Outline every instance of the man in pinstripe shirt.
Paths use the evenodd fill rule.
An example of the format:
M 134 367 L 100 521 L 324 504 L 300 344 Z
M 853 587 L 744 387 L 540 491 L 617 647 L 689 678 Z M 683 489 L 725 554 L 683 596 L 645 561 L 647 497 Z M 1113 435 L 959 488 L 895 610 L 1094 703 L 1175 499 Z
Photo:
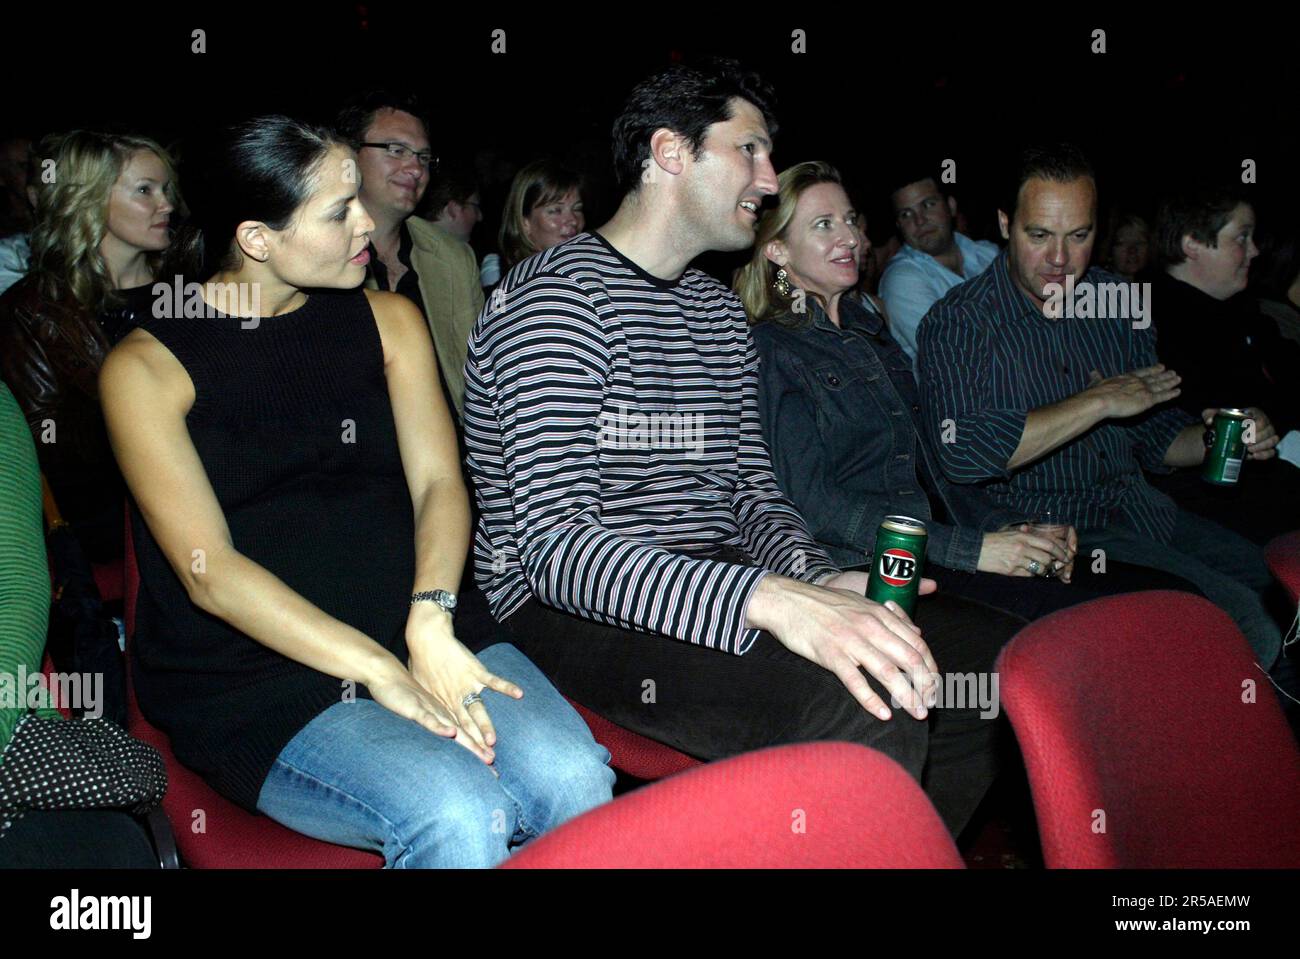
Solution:
M 634 730 L 707 760 L 778 743 L 836 739 L 871 745 L 894 757 L 923 784 L 954 836 L 967 822 L 994 776 L 994 722 L 976 707 L 926 709 L 938 683 L 938 659 L 949 673 L 988 675 L 997 651 L 1019 625 L 1011 616 L 941 595 L 921 600 L 915 626 L 897 606 L 865 600 L 866 574 L 833 567 L 777 484 L 762 435 L 757 400 L 757 354 L 736 294 L 689 264 L 707 250 L 742 250 L 753 243 L 759 205 L 778 188 L 771 160 L 771 90 L 757 77 L 726 61 L 698 69 L 676 66 L 637 85 L 614 128 L 615 161 L 625 198 L 611 222 L 516 265 L 487 304 L 470 340 L 465 416 L 470 468 L 482 514 L 476 535 L 476 576 L 518 645 L 565 694 Z
M 956 483 L 980 483 L 994 499 L 1033 518 L 1051 517 L 1080 529 L 1080 558 L 1114 559 L 1166 570 L 1189 580 L 1237 620 L 1265 670 L 1277 664 L 1292 681 L 1281 648 L 1281 632 L 1260 601 L 1271 580 L 1259 548 L 1228 530 L 1185 511 L 1148 483 L 1142 471 L 1198 466 L 1204 459 L 1204 424 L 1182 411 L 1162 406 L 1179 395 L 1177 373 L 1158 364 L 1150 322 L 1134 316 L 1073 317 L 1048 305 L 1061 291 L 1122 280 L 1088 267 L 1094 235 L 1096 192 L 1091 166 L 1076 148 L 1063 144 L 1027 150 L 1021 157 L 1013 192 L 998 220 L 1010 247 L 980 276 L 953 290 L 932 308 L 921 324 L 918 363 L 925 414 L 945 474 Z M 1247 454 L 1260 459 L 1275 456 L 1276 433 L 1266 423 Z

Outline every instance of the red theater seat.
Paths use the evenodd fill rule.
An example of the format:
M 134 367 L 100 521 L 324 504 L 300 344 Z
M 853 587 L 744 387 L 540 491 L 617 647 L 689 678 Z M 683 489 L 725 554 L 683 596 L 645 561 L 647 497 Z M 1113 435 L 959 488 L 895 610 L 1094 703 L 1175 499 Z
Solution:
M 943 823 L 922 790 L 900 766 L 882 753 L 855 744 L 828 742 L 773 747 L 714 762 L 636 790 L 575 819 L 531 843 L 503 865 L 507 868 L 962 868 L 963 863 Z
M 92 573 L 102 601 L 108 602 L 124 598 L 124 564 L 120 562 L 105 564 L 92 564 Z
M 1202 598 L 1181 592 L 1151 591 L 1095 600 L 1045 617 L 1021 630 L 999 657 L 1001 698 L 1024 755 L 1038 821 L 1045 864 L 1051 868 L 1300 868 L 1300 754 L 1274 694 L 1241 633 L 1225 613 Z
M 568 700 L 587 723 L 596 741 L 607 748 L 611 754 L 611 765 L 634 777 L 644 780 L 657 780 L 702 764 L 699 760 L 626 729 L 606 719 L 579 703 Z
M 1293 603 L 1300 603 L 1300 531 L 1295 531 L 1278 537 L 1269 542 L 1265 549 L 1265 556 L 1272 573 L 1288 592 Z

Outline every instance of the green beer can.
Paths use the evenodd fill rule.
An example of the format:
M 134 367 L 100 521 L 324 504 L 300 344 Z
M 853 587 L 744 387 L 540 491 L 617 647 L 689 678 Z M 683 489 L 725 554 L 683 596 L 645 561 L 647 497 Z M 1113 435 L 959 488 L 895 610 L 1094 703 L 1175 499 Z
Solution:
M 1212 427 L 1205 432 L 1206 455 L 1201 476 L 1203 480 L 1214 485 L 1229 486 L 1237 484 L 1245 454 L 1245 445 L 1243 438 L 1245 423 L 1249 415 L 1245 409 L 1225 408 L 1219 410 L 1214 419 Z
M 881 604 L 892 599 L 911 617 L 914 612 L 921 579 L 928 534 L 924 523 L 908 516 L 886 516 L 878 529 L 866 597 Z

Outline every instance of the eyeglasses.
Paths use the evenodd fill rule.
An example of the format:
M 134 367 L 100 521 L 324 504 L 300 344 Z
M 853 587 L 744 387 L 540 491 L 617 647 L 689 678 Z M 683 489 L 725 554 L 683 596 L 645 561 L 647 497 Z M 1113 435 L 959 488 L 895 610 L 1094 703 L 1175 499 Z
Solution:
M 438 159 L 430 150 L 416 151 L 401 143 L 395 142 L 365 142 L 360 145 L 364 148 L 384 149 L 389 157 L 400 162 L 404 162 L 413 157 L 417 159 L 421 165 L 427 169 L 437 164 Z

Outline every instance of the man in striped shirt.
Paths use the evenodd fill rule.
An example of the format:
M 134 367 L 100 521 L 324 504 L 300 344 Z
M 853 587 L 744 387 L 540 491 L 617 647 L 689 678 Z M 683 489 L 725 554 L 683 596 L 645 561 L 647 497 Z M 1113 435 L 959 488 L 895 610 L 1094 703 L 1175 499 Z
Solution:
M 611 222 L 516 265 L 486 305 L 470 339 L 465 412 L 468 459 L 482 513 L 475 542 L 478 581 L 519 645 L 565 693 L 625 726 L 707 760 L 781 742 L 842 739 L 873 746 L 893 756 L 924 784 L 954 835 L 964 826 L 994 776 L 993 723 L 973 709 L 935 709 L 931 728 L 925 702 L 935 691 L 939 654 L 950 671 L 986 672 L 1016 623 L 988 609 L 926 627 L 935 655 L 905 613 L 864 599 L 866 574 L 835 569 L 777 485 L 762 436 L 757 401 L 757 356 L 740 302 L 728 288 L 688 264 L 706 250 L 742 250 L 753 243 L 758 207 L 778 187 L 771 161 L 771 92 L 759 78 L 726 61 L 698 69 L 676 66 L 637 85 L 614 128 L 616 168 L 626 196 Z M 958 601 L 932 597 L 935 618 Z M 911 714 L 892 716 L 886 698 Z
M 1127 315 L 1110 315 L 1101 292 L 1123 279 L 1088 267 L 1094 236 L 1096 192 L 1091 166 L 1078 150 L 1065 144 L 1025 151 L 1006 210 L 999 210 L 1000 227 L 1010 246 L 982 275 L 952 290 L 928 312 L 920 327 L 918 363 L 925 414 L 945 474 L 956 483 L 979 483 L 1002 505 L 1023 511 L 1027 518 L 1073 524 L 1079 530 L 1080 557 L 1116 560 L 1166 570 L 1190 581 L 1237 620 L 1265 670 L 1277 663 L 1291 681 L 1278 627 L 1260 600 L 1271 579 L 1259 548 L 1224 528 L 1181 509 L 1147 482 L 1142 469 L 1159 472 L 1202 464 L 1204 424 L 1176 408 L 1157 409 L 1179 395 L 1179 375 L 1157 363 L 1153 330 L 1132 304 L 1139 303 L 1140 289 L 1113 301 L 1131 304 Z M 1247 455 L 1262 459 L 1275 455 L 1276 433 L 1264 424 Z M 1094 296 L 1086 317 L 1075 315 L 1084 289 L 1090 286 Z M 1077 291 L 1073 303 L 1060 301 L 1066 289 Z

